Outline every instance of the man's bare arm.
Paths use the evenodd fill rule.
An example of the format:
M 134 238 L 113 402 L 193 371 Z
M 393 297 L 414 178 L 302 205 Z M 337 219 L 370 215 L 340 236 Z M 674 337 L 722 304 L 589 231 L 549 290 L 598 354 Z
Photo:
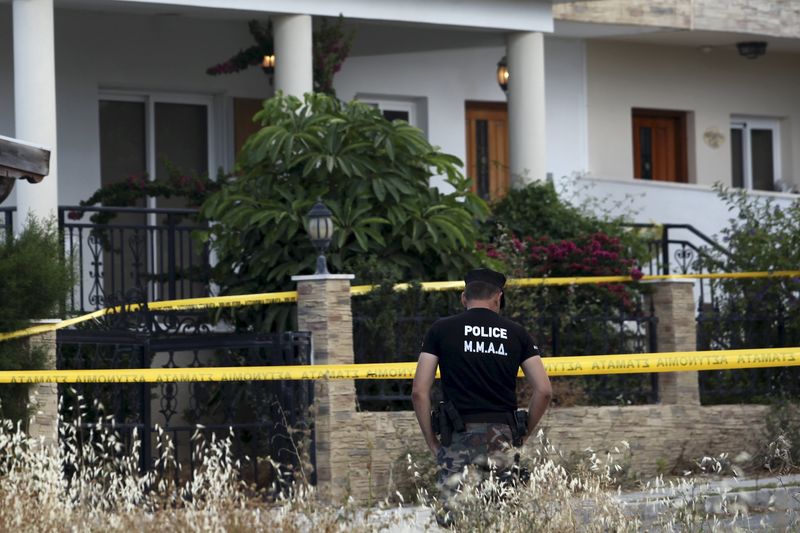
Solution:
M 432 354 L 425 352 L 421 352 L 417 365 L 412 390 L 412 398 L 415 414 L 427 445 L 433 454 L 437 454 L 441 445 L 433 432 L 431 422 L 431 389 L 435 379 L 436 372 L 438 365 L 438 357 Z
M 521 365 L 527 381 L 533 389 L 533 393 L 528 408 L 528 431 L 525 438 L 532 434 L 536 426 L 544 414 L 550 402 L 552 395 L 552 390 L 551 385 L 540 356 L 536 356 L 526 359 Z

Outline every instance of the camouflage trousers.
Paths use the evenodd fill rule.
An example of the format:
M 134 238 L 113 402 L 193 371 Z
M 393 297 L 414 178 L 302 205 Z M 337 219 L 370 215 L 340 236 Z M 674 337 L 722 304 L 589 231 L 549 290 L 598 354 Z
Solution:
M 437 483 L 442 495 L 446 499 L 454 496 L 465 475 L 485 478 L 492 469 L 499 471 L 508 470 L 514 465 L 514 454 L 512 432 L 508 425 L 495 423 L 468 423 L 464 432 L 453 432 L 450 446 L 442 446 L 437 455 L 437 461 L 439 468 Z

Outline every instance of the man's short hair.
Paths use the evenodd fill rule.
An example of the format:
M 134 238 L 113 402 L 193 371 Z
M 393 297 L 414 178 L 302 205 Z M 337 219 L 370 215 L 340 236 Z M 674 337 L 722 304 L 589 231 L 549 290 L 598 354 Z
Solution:
M 486 300 L 491 298 L 501 291 L 501 289 L 495 285 L 481 281 L 473 281 L 465 285 L 465 297 L 468 301 L 479 300 Z

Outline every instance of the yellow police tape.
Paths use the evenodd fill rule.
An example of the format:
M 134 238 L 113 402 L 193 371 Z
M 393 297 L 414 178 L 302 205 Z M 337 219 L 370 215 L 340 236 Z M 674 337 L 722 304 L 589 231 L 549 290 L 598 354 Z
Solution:
M 140 383 L 295 380 L 386 379 L 413 379 L 416 363 L 394 363 L 327 365 L 193 368 L 170 368 L 79 370 L 0 371 L 0 383 Z M 550 376 L 564 376 L 717 370 L 790 366 L 800 365 L 800 348 L 788 348 L 632 354 L 559 357 L 543 357 L 544 367 Z
M 147 304 L 150 310 L 169 311 L 192 310 L 297 302 L 297 291 L 280 292 L 242 295 L 207 297 L 151 302 Z M 581 277 L 525 278 L 508 280 L 507 286 L 524 287 L 587 284 L 610 283 L 621 283 L 635 281 L 631 276 L 589 276 Z M 680 279 L 754 279 L 792 277 L 800 277 L 800 271 L 773 271 L 767 272 L 715 273 L 704 274 L 658 275 L 644 276 L 638 281 L 646 281 Z M 121 311 L 120 306 L 95 311 L 91 313 L 52 324 L 39 325 L 8 333 L 0 333 L 0 342 L 54 331 Z M 464 289 L 464 281 L 444 281 L 442 282 L 425 282 L 418 285 L 425 291 L 443 291 Z M 351 296 L 360 296 L 375 290 L 376 285 L 351 286 Z M 406 290 L 413 285 L 405 282 L 394 285 L 394 290 Z M 141 307 L 137 304 L 126 306 L 126 310 L 135 311 Z

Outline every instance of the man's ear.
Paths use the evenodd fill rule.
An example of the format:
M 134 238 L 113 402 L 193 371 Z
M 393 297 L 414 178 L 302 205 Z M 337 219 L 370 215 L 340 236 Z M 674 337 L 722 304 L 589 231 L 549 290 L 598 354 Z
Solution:
M 463 307 L 467 308 L 467 302 L 465 294 L 466 293 L 462 291 L 460 299 Z

